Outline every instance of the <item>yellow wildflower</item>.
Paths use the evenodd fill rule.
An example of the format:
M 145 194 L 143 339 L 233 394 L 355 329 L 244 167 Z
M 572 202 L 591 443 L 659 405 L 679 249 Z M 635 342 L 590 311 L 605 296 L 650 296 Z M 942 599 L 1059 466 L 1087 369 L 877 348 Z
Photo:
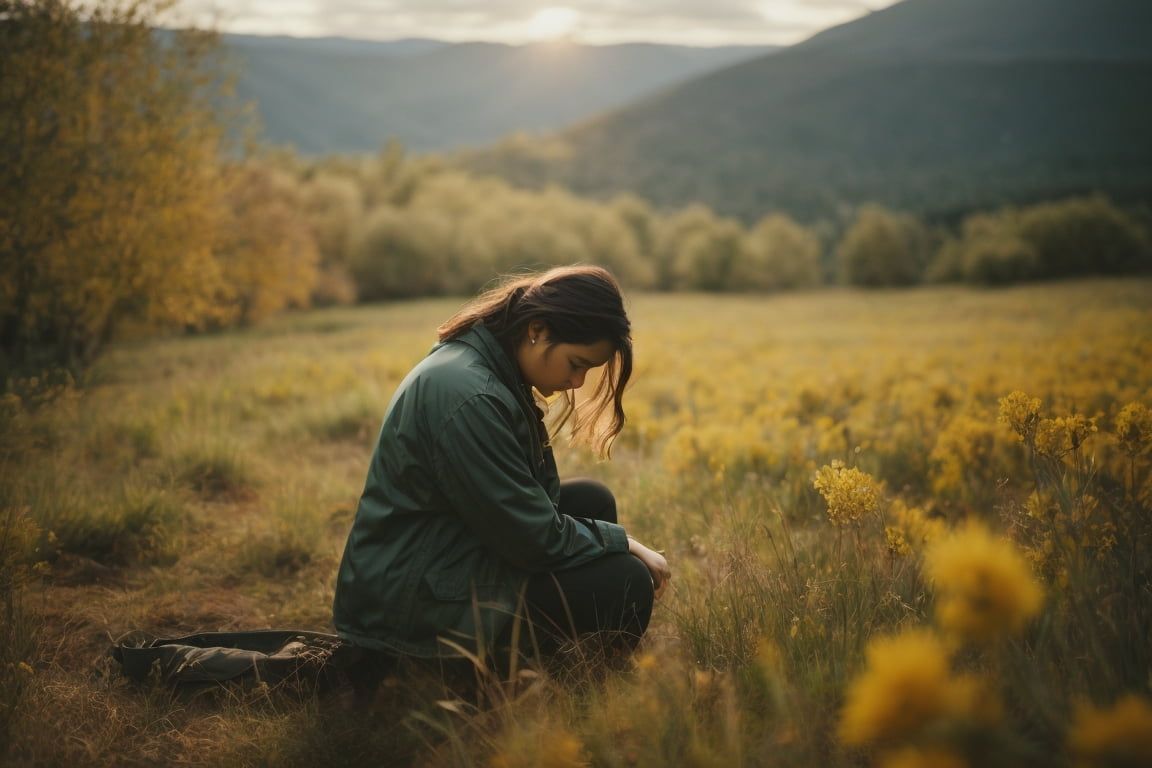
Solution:
M 844 743 L 857 746 L 888 743 L 913 736 L 943 719 L 972 719 L 980 699 L 980 688 L 971 678 L 958 678 L 951 675 L 949 654 L 944 642 L 930 630 L 913 629 L 899 635 L 874 639 L 866 650 L 866 669 L 849 684 L 839 728 L 839 736 Z
M 902 557 L 911 554 L 912 550 L 902 532 L 897 528 L 890 526 L 885 526 L 885 533 L 888 552 L 894 557 Z
M 926 572 L 936 585 L 936 614 L 941 627 L 950 633 L 968 641 L 986 641 L 1006 633 L 1018 632 L 1041 608 L 1043 593 L 1022 556 L 1008 540 L 992 535 L 982 524 L 972 522 L 931 546 L 925 556 Z
M 927 543 L 937 539 L 947 530 L 943 519 L 931 517 L 921 508 L 913 506 L 908 506 L 902 499 L 894 499 L 888 511 L 888 516 L 896 524 L 892 527 L 900 532 L 910 548 L 915 547 L 920 547 Z
M 973 487 L 993 487 L 1002 472 L 1000 466 L 1002 459 L 997 448 L 997 429 L 983 419 L 966 414 L 958 414 L 936 435 L 936 442 L 930 454 L 933 490 L 942 494 L 968 494 Z
M 651 653 L 643 653 L 635 658 L 635 665 L 638 670 L 642 672 L 649 672 L 657 668 L 659 664 L 655 655 Z
M 1152 707 L 1146 698 L 1130 694 L 1120 699 L 1109 709 L 1098 709 L 1086 704 L 1078 707 L 1068 738 L 1069 747 L 1077 759 L 1076 765 L 1085 768 L 1134 768 L 1152 765 Z
M 998 420 L 1009 425 L 1014 430 L 1021 441 L 1027 441 L 1034 436 L 1039 419 L 1041 404 L 1041 399 L 1030 397 L 1022 391 L 1017 390 L 999 400 L 999 413 Z
M 1025 501 L 1024 506 L 1025 513 L 1030 517 L 1036 520 L 1049 522 L 1055 519 L 1060 513 L 1060 508 L 1055 498 L 1051 493 L 1034 490 Z
M 777 645 L 765 637 L 757 643 L 755 661 L 758 668 L 767 675 L 777 675 L 781 673 L 783 668 L 783 664 L 780 651 Z
M 1035 439 L 1036 452 L 1049 458 L 1058 459 L 1078 449 L 1089 436 L 1097 431 L 1094 419 L 1087 418 L 1082 415 L 1070 415 L 1072 416 L 1043 419 L 1037 425 Z
M 824 466 L 816 474 L 813 484 L 827 503 L 829 520 L 836 525 L 843 525 L 857 521 L 867 514 L 876 514 L 880 509 L 880 486 L 871 476 L 855 468 L 847 468 L 841 461 L 833 461 L 831 465 Z
M 504 731 L 502 740 L 504 744 L 489 760 L 489 768 L 582 768 L 588 765 L 580 739 L 562 726 L 554 726 L 548 723 L 541 723 L 523 730 L 513 726 Z
M 1132 457 L 1152 448 L 1152 412 L 1140 402 L 1133 402 L 1123 407 L 1115 419 L 1115 436 L 1123 452 Z
M 909 747 L 882 754 L 878 763 L 878 768 L 967 768 L 968 764 L 964 759 L 949 751 L 940 749 L 922 749 L 914 747 Z
M 696 691 L 702 693 L 708 691 L 712 686 L 715 679 L 715 673 L 710 670 L 693 669 L 693 683 Z

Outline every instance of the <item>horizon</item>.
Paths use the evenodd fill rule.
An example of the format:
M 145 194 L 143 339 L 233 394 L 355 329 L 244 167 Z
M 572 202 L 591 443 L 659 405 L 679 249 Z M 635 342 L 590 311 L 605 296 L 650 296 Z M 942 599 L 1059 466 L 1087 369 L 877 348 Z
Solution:
M 609 42 L 591 42 L 566 38 L 545 40 L 505 41 L 475 38 L 450 39 L 425 36 L 405 36 L 390 38 L 361 37 L 345 34 L 308 35 L 270 32 L 248 32 L 217 29 L 220 34 L 232 37 L 242 37 L 272 40 L 277 39 L 297 41 L 344 41 L 356 43 L 369 43 L 392 44 L 410 42 L 418 43 L 423 42 L 450 45 L 488 45 L 518 48 L 529 47 L 552 47 L 573 46 L 601 48 L 644 45 L 695 48 L 746 48 L 750 49 L 788 47 L 787 45 L 770 43 L 709 43 L 666 42 L 637 39 L 625 39 Z M 164 29 L 180 29 L 165 25 Z
M 824 31 L 896 4 L 898 0 L 681 0 L 647 0 L 642 8 L 596 0 L 560 0 L 560 4 L 499 0 L 478 10 L 447 0 L 396 0 L 381 7 L 355 0 L 185 0 L 172 10 L 177 24 L 212 28 L 226 34 L 313 39 L 339 38 L 364 42 L 390 42 L 425 39 L 449 43 L 491 43 L 515 46 L 564 42 L 597 47 L 633 44 L 679 45 L 697 47 L 748 46 L 789 46 Z

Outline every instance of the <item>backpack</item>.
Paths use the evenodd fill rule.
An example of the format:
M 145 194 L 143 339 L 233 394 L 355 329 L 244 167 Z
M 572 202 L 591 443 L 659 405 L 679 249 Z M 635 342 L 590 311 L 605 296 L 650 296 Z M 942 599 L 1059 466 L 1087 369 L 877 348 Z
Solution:
M 249 686 L 287 687 L 304 691 L 322 691 L 357 682 L 355 668 L 362 660 L 362 650 L 348 644 L 336 635 L 301 630 L 256 630 L 236 632 L 207 632 L 172 638 L 160 638 L 141 644 L 128 641 L 115 643 L 110 653 L 125 675 L 138 683 L 152 679 L 176 687 L 205 687 L 209 685 L 234 683 Z

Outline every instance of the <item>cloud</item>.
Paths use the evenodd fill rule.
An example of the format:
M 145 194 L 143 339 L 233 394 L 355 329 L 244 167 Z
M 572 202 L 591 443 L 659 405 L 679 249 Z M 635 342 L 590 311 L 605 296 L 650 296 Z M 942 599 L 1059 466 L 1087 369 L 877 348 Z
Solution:
M 180 14 L 202 23 L 215 23 L 221 30 L 262 34 L 333 35 L 385 39 L 419 36 L 455 40 L 490 40 L 521 43 L 533 36 L 529 21 L 540 9 L 552 6 L 571 8 L 578 16 L 574 32 L 578 40 L 595 43 L 631 41 L 678 42 L 693 44 L 758 43 L 794 43 L 826 27 L 890 4 L 894 0 L 484 0 L 233 0 L 184 0 Z

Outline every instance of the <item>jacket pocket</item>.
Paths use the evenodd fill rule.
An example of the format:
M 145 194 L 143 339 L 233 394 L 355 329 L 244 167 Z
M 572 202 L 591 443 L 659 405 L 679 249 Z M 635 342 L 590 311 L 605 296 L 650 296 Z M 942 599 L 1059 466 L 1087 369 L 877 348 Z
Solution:
M 432 597 L 441 601 L 461 601 L 471 599 L 472 592 L 470 574 L 455 572 L 432 572 L 424 575 L 424 582 Z
M 474 594 L 480 600 L 490 600 L 504 591 L 503 586 L 506 579 L 502 578 L 497 566 L 490 565 L 481 569 L 481 573 L 475 574 L 469 570 L 457 570 L 431 571 L 422 578 L 428 595 L 439 601 L 471 601 Z

